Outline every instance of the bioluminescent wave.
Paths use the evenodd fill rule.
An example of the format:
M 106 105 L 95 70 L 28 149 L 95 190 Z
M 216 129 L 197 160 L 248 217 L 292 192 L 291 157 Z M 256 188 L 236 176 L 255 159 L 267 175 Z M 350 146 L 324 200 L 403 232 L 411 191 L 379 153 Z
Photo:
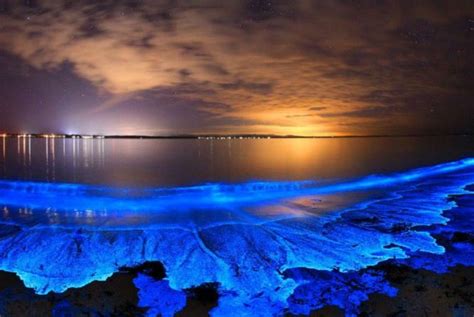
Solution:
M 358 192 L 398 186 L 425 178 L 460 170 L 474 166 L 474 159 L 467 159 L 443 164 L 390 175 L 374 175 L 350 181 L 330 182 L 305 181 L 297 182 L 252 182 L 240 184 L 205 184 L 200 186 L 169 188 L 145 189 L 130 188 L 126 189 L 72 184 L 41 183 L 10 181 L 0 181 L 0 205 L 22 207 L 23 213 L 47 211 L 59 220 L 68 212 L 73 212 L 79 220 L 83 215 L 88 220 L 87 224 L 96 224 L 103 226 L 108 221 L 112 224 L 119 224 L 113 219 L 132 217 L 150 222 L 157 221 L 163 223 L 170 222 L 178 225 L 187 226 L 186 220 L 193 219 L 192 225 L 199 224 L 214 224 L 220 221 L 255 222 L 256 207 L 301 197 L 310 197 L 339 194 L 346 192 Z M 278 215 L 305 213 L 294 206 L 291 208 L 273 207 L 278 209 L 274 214 Z M 126 226 L 132 225 L 125 221 Z
M 324 304 L 337 305 L 345 309 L 348 315 L 356 313 L 358 304 L 373 292 L 393 295 L 397 292 L 379 276 L 368 271 L 361 275 L 354 273 L 389 259 L 394 259 L 415 266 L 423 266 L 427 258 L 443 262 L 445 268 L 470 262 L 459 250 L 471 250 L 463 244 L 453 246 L 440 244 L 435 238 L 437 234 L 449 234 L 459 229 L 472 234 L 474 228 L 463 221 L 472 210 L 457 211 L 454 202 L 448 199 L 449 195 L 467 194 L 465 186 L 474 183 L 474 158 L 388 175 L 380 175 L 345 181 L 271 182 L 260 181 L 242 184 L 210 184 L 190 187 L 147 189 L 126 189 L 65 184 L 47 184 L 6 181 L 0 182 L 0 202 L 3 206 L 0 243 L 0 269 L 18 274 L 27 286 L 42 294 L 52 291 L 61 292 L 71 287 L 79 287 L 96 280 L 104 280 L 122 267 L 136 266 L 147 261 L 160 261 L 166 269 L 167 279 L 160 281 L 141 275 L 135 280 L 142 306 L 149 308 L 149 315 L 171 315 L 183 308 L 186 289 L 208 283 L 218 283 L 219 305 L 211 311 L 212 316 L 280 315 L 286 312 L 306 314 Z M 364 291 L 350 295 L 344 287 L 346 279 L 356 276 Z M 337 297 L 324 297 L 327 285 L 342 285 Z M 157 289 L 168 304 L 164 305 L 151 296 Z M 343 202 L 324 204 L 335 197 L 348 197 Z M 324 205 L 324 212 L 317 212 L 320 205 Z

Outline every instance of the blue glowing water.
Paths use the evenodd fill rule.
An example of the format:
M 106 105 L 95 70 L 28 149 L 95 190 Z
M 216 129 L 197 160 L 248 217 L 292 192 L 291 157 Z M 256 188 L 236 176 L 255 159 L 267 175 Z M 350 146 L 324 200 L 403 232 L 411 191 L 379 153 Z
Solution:
M 443 272 L 456 264 L 474 265 L 472 244 L 460 241 L 444 245 L 438 237 L 450 237 L 456 232 L 473 233 L 472 208 L 459 209 L 447 196 L 469 193 L 464 187 L 474 183 L 474 158 L 387 175 L 375 175 L 343 181 L 271 182 L 262 181 L 239 184 L 205 184 L 200 186 L 151 189 L 130 188 L 126 189 L 95 186 L 7 181 L 0 181 L 0 204 L 4 205 L 0 227 L 0 269 L 18 274 L 27 287 L 34 288 L 37 293 L 62 292 L 71 287 L 79 287 L 96 280 L 104 280 L 122 267 L 130 267 L 148 261 L 161 261 L 168 277 L 159 282 L 141 274 L 134 280 L 139 292 L 141 306 L 149 308 L 149 315 L 162 314 L 169 317 L 184 307 L 186 289 L 208 283 L 219 283 L 219 305 L 210 312 L 214 316 L 271 316 L 289 312 L 305 314 L 326 304 L 336 305 L 346 310 L 347 315 L 356 315 L 359 304 L 371 293 L 381 293 L 392 296 L 397 293 L 378 272 L 360 271 L 390 258 L 412 266 Z M 336 296 L 323 295 L 334 289 L 339 289 Z M 358 291 L 348 287 L 349 283 L 357 283 Z M 334 197 L 347 197 L 342 203 Z

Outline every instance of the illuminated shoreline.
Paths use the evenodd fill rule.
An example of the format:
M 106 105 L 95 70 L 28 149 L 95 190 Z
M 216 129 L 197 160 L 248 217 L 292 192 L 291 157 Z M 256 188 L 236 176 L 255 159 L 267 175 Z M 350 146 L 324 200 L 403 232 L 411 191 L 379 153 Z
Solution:
M 143 225 L 136 223 L 138 213 L 132 214 L 126 224 L 128 230 L 110 225 L 109 220 L 91 212 L 88 205 L 100 205 L 96 198 L 111 197 L 120 203 L 112 207 L 129 209 L 140 202 L 140 198 L 118 199 L 110 188 L 25 182 L 4 182 L 5 200 L 18 193 L 19 202 L 5 201 L 11 208 L 3 211 L 5 236 L 0 242 L 0 249 L 5 255 L 0 264 L 0 270 L 16 273 L 27 287 L 34 289 L 36 294 L 59 293 L 97 281 L 104 281 L 124 267 L 132 267 L 148 262 L 161 262 L 166 272 L 166 279 L 159 282 L 142 275 L 134 279 L 142 306 L 149 307 L 148 300 L 155 301 L 153 289 L 159 286 L 161 295 L 177 303 L 165 308 L 172 313 L 179 311 L 187 289 L 208 283 L 218 283 L 219 305 L 211 310 L 212 316 L 256 315 L 263 310 L 273 316 L 288 312 L 306 314 L 328 300 L 317 296 L 305 297 L 309 294 L 324 292 L 324 277 L 333 285 L 340 278 L 358 278 L 358 272 L 388 260 L 437 271 L 444 271 L 457 264 L 472 265 L 469 245 L 456 243 L 444 245 L 437 241 L 436 235 L 450 236 L 454 232 L 472 232 L 469 225 L 470 210 L 455 210 L 456 204 L 448 197 L 467 194 L 466 185 L 474 183 L 473 158 L 382 176 L 370 176 L 312 190 L 311 184 L 300 184 L 296 188 L 259 183 L 244 186 L 219 184 L 190 187 L 178 187 L 165 194 L 159 189 L 151 190 L 152 197 L 185 198 L 176 202 L 196 211 L 180 219 L 180 213 L 166 208 L 175 221 L 171 227 L 164 219 L 155 218 Z M 274 204 L 273 199 L 282 190 L 318 197 L 327 192 L 342 192 L 348 190 L 367 190 L 374 187 L 383 188 L 384 196 L 350 205 L 340 211 L 304 217 L 292 217 L 263 222 L 251 220 L 237 222 L 236 217 L 245 213 L 239 203 L 226 198 L 246 196 L 259 200 L 260 193 L 271 193 L 270 206 L 280 211 L 286 204 Z M 351 302 L 336 300 L 332 302 L 345 310 L 348 316 L 355 315 L 359 305 L 371 292 L 395 296 L 396 290 L 386 283 L 383 276 L 363 273 L 360 279 L 365 291 L 353 294 L 351 288 L 345 284 L 338 293 L 342 297 L 351 296 Z M 74 210 L 86 209 L 77 216 L 83 220 L 71 226 L 62 226 L 59 218 L 68 205 Z M 37 198 L 41 204 L 26 212 L 24 207 Z M 225 223 L 213 216 L 217 214 L 229 217 Z M 292 204 L 293 208 L 311 209 L 311 206 Z M 217 204 L 216 212 L 210 213 L 209 204 Z M 39 222 L 43 214 L 50 223 Z M 95 227 L 89 225 L 94 219 L 99 221 Z M 81 206 L 83 198 L 90 202 Z M 203 217 L 212 223 L 202 223 Z M 113 218 L 120 219 L 120 211 Z M 207 201 L 205 208 L 198 208 Z M 143 213 L 151 206 L 144 206 Z M 32 200 L 23 200 L 28 195 Z

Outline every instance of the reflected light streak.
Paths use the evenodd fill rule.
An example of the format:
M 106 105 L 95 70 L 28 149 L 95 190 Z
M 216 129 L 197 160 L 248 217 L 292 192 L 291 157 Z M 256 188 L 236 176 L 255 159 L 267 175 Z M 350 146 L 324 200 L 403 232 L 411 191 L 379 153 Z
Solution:
M 51 168 L 52 174 L 52 180 L 55 181 L 56 177 L 56 160 L 55 145 L 56 139 L 55 141 L 54 136 L 51 140 L 51 152 L 52 170 Z
M 49 140 L 47 137 L 45 140 L 45 152 L 46 170 L 46 175 L 48 182 L 49 180 L 50 171 L 49 164 Z
M 32 160 L 31 145 L 31 138 L 29 138 L 28 141 L 28 159 L 30 168 L 31 168 Z
M 5 175 L 6 171 L 7 164 L 6 157 L 6 135 L 4 134 L 2 138 L 2 162 L 3 172 Z

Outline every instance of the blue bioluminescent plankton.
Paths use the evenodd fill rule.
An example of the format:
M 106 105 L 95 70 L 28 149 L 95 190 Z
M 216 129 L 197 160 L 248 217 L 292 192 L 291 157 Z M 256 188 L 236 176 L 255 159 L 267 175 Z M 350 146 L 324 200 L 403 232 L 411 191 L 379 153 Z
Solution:
M 83 286 L 95 280 L 104 280 L 123 267 L 131 267 L 147 261 L 159 261 L 165 266 L 167 278 L 158 282 L 146 276 L 138 276 L 135 283 L 143 297 L 139 301 L 154 314 L 171 315 L 182 308 L 185 297 L 183 290 L 206 283 L 218 283 L 219 305 L 210 312 L 214 316 L 245 315 L 277 315 L 287 312 L 306 314 L 326 303 L 341 306 L 348 315 L 355 314 L 359 303 L 375 292 L 393 295 L 397 292 L 378 274 L 367 272 L 357 277 L 364 289 L 351 294 L 352 301 L 347 300 L 348 293 L 339 290 L 337 297 L 325 298 L 322 294 L 333 285 L 340 285 L 344 291 L 345 280 L 361 270 L 391 258 L 412 266 L 443 270 L 457 264 L 469 264 L 471 260 L 462 251 L 473 252 L 470 244 L 440 245 L 434 236 L 459 230 L 474 232 L 472 221 L 467 215 L 473 210 L 457 210 L 448 195 L 468 194 L 464 187 L 474 182 L 474 158 L 387 175 L 373 175 L 358 179 L 339 181 L 272 182 L 258 181 L 240 184 L 206 184 L 199 186 L 171 188 L 114 188 L 84 185 L 6 181 L 0 181 L 0 194 L 2 235 L 0 239 L 0 269 L 18 274 L 27 287 L 34 288 L 37 293 L 62 292 L 69 288 Z M 146 290 L 159 290 L 170 305 L 162 305 Z M 335 194 L 346 198 L 343 203 L 332 203 Z

